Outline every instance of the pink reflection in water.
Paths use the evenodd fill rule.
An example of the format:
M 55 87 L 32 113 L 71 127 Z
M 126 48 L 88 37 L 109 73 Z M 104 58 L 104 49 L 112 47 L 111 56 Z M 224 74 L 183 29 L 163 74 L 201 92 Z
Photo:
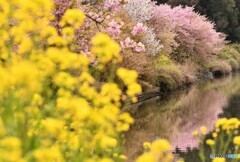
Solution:
M 166 102 L 152 103 L 147 104 L 143 107 L 140 107 L 137 111 L 135 118 L 135 123 L 134 125 L 127 134 L 125 152 L 128 158 L 127 162 L 128 161 L 133 161 L 143 150 L 142 146 L 143 142 L 151 142 L 157 139 L 162 138 L 168 139 L 173 147 L 173 149 L 177 147 L 184 151 L 189 147 L 193 148 L 198 146 L 198 141 L 192 136 L 192 132 L 199 129 L 203 125 L 207 127 L 211 131 L 219 115 L 227 104 L 227 97 L 219 91 L 212 89 L 202 89 L 192 88 L 186 93 L 175 96 Z
M 214 123 L 218 120 L 218 115 L 222 113 L 223 108 L 227 106 L 227 97 L 220 93 L 214 90 L 210 90 L 201 95 L 203 95 L 202 97 L 200 94 L 201 101 L 194 102 L 194 94 L 189 94 L 193 97 L 188 98 L 187 104 L 183 108 L 189 107 L 193 107 L 191 108 L 198 114 L 194 113 L 186 116 L 184 114 L 182 120 L 177 126 L 178 127 L 177 132 L 173 133 L 176 135 L 171 136 L 170 134 L 169 139 L 172 146 L 177 147 L 184 151 L 186 151 L 187 147 L 194 148 L 194 147 L 198 147 L 199 141 L 198 141 L 192 136 L 192 132 L 199 129 L 202 126 L 206 126 L 210 132 L 214 127 Z M 190 104 L 193 103 L 195 104 Z M 199 110 L 201 111 L 196 111 Z

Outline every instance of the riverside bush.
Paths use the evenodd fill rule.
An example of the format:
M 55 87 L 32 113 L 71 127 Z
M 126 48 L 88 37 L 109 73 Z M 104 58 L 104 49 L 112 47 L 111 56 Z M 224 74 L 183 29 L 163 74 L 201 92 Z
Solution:
M 218 54 L 219 58 L 224 59 L 229 59 L 231 58 L 238 59 L 239 55 L 239 53 L 235 48 L 230 45 L 226 45 Z
M 236 47 L 238 46 L 234 45 L 236 46 L 232 45 L 226 45 L 217 55 L 220 59 L 227 60 L 232 67 L 233 70 L 237 70 L 239 68 L 240 62 L 240 55 L 239 51 L 237 51 Z
M 232 70 L 232 68 L 228 61 L 222 60 L 214 60 L 209 61 L 206 65 L 206 68 L 212 72 L 214 76 L 218 76 L 230 74 Z
M 171 60 L 167 57 L 162 55 L 160 56 L 155 61 L 155 68 L 156 66 L 155 77 L 156 79 L 154 84 L 159 86 L 160 87 L 162 91 L 168 91 L 174 89 L 175 89 L 183 84 L 184 80 L 184 76 L 182 72 L 176 64 Z

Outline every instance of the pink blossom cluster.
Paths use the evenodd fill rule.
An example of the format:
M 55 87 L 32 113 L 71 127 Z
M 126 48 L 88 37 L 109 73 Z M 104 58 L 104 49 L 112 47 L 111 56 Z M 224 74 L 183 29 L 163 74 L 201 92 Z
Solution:
M 134 49 L 136 52 L 144 52 L 145 51 L 145 47 L 143 43 L 139 42 L 140 43 L 137 43 Z
M 98 23 L 102 23 L 106 18 L 106 16 L 110 16 L 107 14 L 112 12 L 108 12 L 104 9 L 103 4 L 104 3 L 96 2 L 93 4 L 89 3 L 91 2 L 86 3 L 82 3 L 81 1 L 79 2 L 78 0 L 77 6 L 80 10 L 84 11 L 85 14 L 87 18 L 91 19 L 91 21 L 94 21 Z
M 122 4 L 128 3 L 127 2 L 127 0 L 105 0 L 104 5 L 104 9 L 111 11 L 120 11 L 122 8 Z
M 144 23 L 137 23 L 136 27 L 135 25 L 131 33 L 133 36 L 146 32 L 147 28 L 147 27 L 142 24 Z
M 84 24 L 78 29 L 76 31 L 75 37 L 77 45 L 76 46 L 76 50 L 77 52 L 81 52 L 87 55 L 90 54 L 91 40 L 92 37 L 98 32 L 103 32 L 101 29 L 101 25 L 104 24 L 104 21 L 111 18 L 111 13 L 113 12 L 107 11 L 103 8 L 103 4 L 99 2 L 96 2 L 93 4 L 88 1 L 84 1 L 84 3 L 83 4 L 81 0 L 78 2 L 76 7 L 81 10 L 84 11 L 86 17 L 84 21 Z M 97 27 L 97 31 L 96 29 Z
M 54 0 L 55 6 L 54 11 L 53 9 L 54 16 L 55 14 L 55 19 L 52 23 L 53 26 L 57 27 L 59 26 L 59 22 L 62 17 L 67 9 L 72 5 L 72 2 L 67 0 Z
M 67 0 L 54 0 L 56 4 L 56 10 L 54 11 L 56 16 L 58 17 L 63 15 L 67 8 L 72 7 L 76 7 L 81 10 L 85 12 L 85 20 L 83 25 L 76 30 L 75 37 L 74 51 L 88 55 L 90 54 L 91 39 L 97 32 L 101 32 L 109 34 L 115 40 L 120 43 L 121 40 L 122 49 L 130 49 L 135 52 L 141 52 L 145 51 L 145 45 L 139 41 L 135 41 L 136 38 L 125 38 L 128 36 L 124 36 L 125 32 L 125 28 L 122 27 L 126 24 L 122 21 L 116 20 L 116 14 L 123 11 L 123 6 L 127 4 L 127 0 L 105 0 L 102 2 L 98 1 L 84 0 L 77 0 L 75 4 Z M 147 28 L 141 23 L 139 23 L 129 30 L 132 31 L 132 36 L 134 36 L 145 32 Z M 59 28 L 59 33 L 61 33 L 61 29 L 59 26 L 55 26 Z M 129 32 L 129 37 L 131 34 Z
M 72 2 L 67 0 L 54 0 L 55 5 L 54 14 L 57 16 L 62 16 L 65 12 L 67 9 L 68 8 L 71 6 Z
M 146 54 L 150 56 L 154 56 L 160 52 L 161 49 L 162 51 L 163 46 L 160 42 L 160 41 L 156 36 L 155 32 L 154 31 L 149 23 L 149 20 L 151 20 L 153 12 L 156 6 L 156 4 L 154 1 L 150 0 L 128 0 L 128 3 L 124 5 L 124 9 L 128 14 L 134 21 L 139 22 L 134 28 L 131 33 L 134 36 L 140 34 L 144 32 L 144 33 L 141 37 L 146 49 Z M 144 27 L 141 23 L 144 23 L 145 25 Z
M 119 37 L 119 36 L 121 32 L 121 28 L 123 27 L 124 23 L 125 22 L 120 21 L 122 22 L 118 23 L 113 19 L 108 25 L 108 28 L 106 30 L 107 33 L 115 39 L 118 37 Z
M 179 44 L 179 47 L 189 53 L 196 53 L 202 55 L 216 53 L 224 46 L 225 42 L 225 37 L 222 33 L 216 32 L 213 22 L 208 21 L 206 17 L 199 14 L 195 12 L 193 7 L 186 7 L 178 6 L 173 8 L 168 5 L 161 5 L 156 7 L 155 8 L 152 18 L 150 22 L 151 22 L 155 31 L 164 32 L 158 29 L 161 28 L 166 27 L 166 29 L 170 29 L 174 36 L 174 40 Z M 159 35 L 159 33 L 156 34 Z M 163 38 L 166 39 L 168 38 Z
M 90 12 L 87 13 L 87 17 L 88 16 L 92 19 L 98 22 L 102 22 L 104 19 L 103 12 L 101 11 L 98 13 L 90 11 Z
M 90 39 L 96 32 L 104 32 L 108 34 L 122 45 L 122 49 L 126 49 L 127 48 L 132 50 L 136 52 L 141 52 L 145 51 L 145 46 L 143 43 L 139 42 L 138 43 L 128 37 L 128 38 L 121 36 L 123 35 L 120 35 L 125 33 L 123 26 L 126 24 L 122 21 L 119 21 L 115 20 L 115 14 L 121 10 L 122 12 L 123 6 L 128 2 L 125 0 L 105 0 L 103 3 L 99 2 L 93 4 L 89 3 L 79 4 L 78 8 L 85 12 L 86 17 L 84 25 L 78 29 L 76 34 L 76 38 L 78 45 L 77 47 L 80 47 L 76 50 L 82 52 L 88 55 L 91 44 L 88 42 L 91 42 Z M 142 33 L 146 30 L 146 28 L 142 23 L 138 23 L 134 28 L 129 30 L 136 35 Z M 95 27 L 95 30 L 92 30 L 93 27 Z M 125 38 L 126 38 L 124 41 L 120 41 Z M 85 35 L 84 35 L 80 33 L 85 33 Z M 96 29 L 97 26 L 97 31 Z
M 145 47 L 143 43 L 139 42 L 137 43 L 133 40 L 128 37 L 125 39 L 126 40 L 120 42 L 121 47 L 122 49 L 129 48 L 137 52 L 143 52 L 145 51 Z

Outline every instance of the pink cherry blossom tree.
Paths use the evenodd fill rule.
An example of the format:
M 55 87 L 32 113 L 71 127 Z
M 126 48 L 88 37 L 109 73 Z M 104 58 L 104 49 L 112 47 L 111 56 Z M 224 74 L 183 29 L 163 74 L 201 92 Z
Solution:
M 179 6 L 172 8 L 168 5 L 164 5 L 156 6 L 153 13 L 151 20 L 149 21 L 151 25 L 156 33 L 158 38 L 162 41 L 166 41 L 165 45 L 167 45 L 171 48 L 177 47 L 191 54 L 205 55 L 210 54 L 216 53 L 221 50 L 225 43 L 225 35 L 216 31 L 213 23 L 209 21 L 206 17 L 199 14 L 195 12 L 193 7 L 185 7 Z M 169 37 L 166 37 L 166 34 L 168 34 Z M 166 39 L 170 39 L 167 42 Z

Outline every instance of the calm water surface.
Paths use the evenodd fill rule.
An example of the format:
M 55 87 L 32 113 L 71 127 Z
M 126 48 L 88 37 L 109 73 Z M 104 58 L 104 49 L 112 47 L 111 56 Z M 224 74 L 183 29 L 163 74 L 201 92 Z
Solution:
M 129 157 L 127 161 L 132 161 L 143 151 L 142 142 L 151 142 L 157 139 L 162 138 L 168 139 L 173 147 L 174 151 L 186 158 L 186 162 L 196 162 L 200 161 L 197 154 L 198 141 L 193 138 L 192 133 L 195 130 L 204 125 L 211 131 L 213 128 L 216 120 L 221 117 L 236 117 L 240 118 L 240 75 L 235 74 L 225 78 L 218 79 L 204 83 L 201 83 L 185 90 L 174 93 L 162 100 L 158 99 L 154 99 L 127 109 L 135 119 L 135 123 L 134 124 L 126 135 L 126 139 L 125 154 Z

